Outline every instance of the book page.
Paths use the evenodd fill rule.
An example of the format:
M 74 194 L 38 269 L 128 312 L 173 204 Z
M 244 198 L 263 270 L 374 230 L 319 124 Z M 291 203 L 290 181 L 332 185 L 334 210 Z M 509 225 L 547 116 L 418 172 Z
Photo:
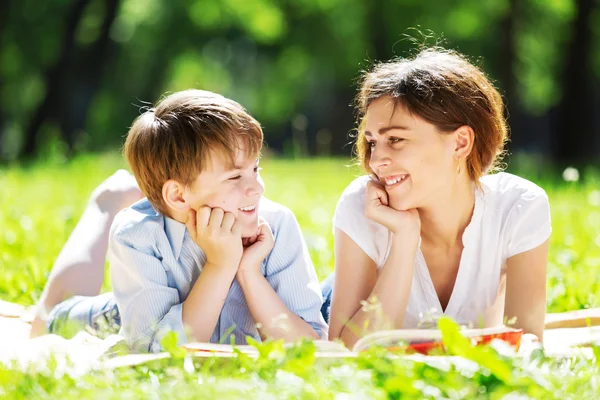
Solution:
M 233 353 L 235 348 L 243 353 L 250 354 L 257 354 L 258 350 L 254 347 L 250 345 L 238 345 L 220 344 L 197 342 L 183 344 L 182 347 L 190 351 L 212 352 L 223 353 Z M 313 342 L 318 352 L 348 352 L 351 351 L 342 344 L 335 342 L 323 340 L 315 340 Z M 294 343 L 285 343 L 283 348 L 288 348 L 294 346 Z
M 396 346 L 402 343 L 410 345 L 414 344 L 438 342 L 442 341 L 442 333 L 437 329 L 402 329 L 398 330 L 388 330 L 375 332 L 367 335 L 356 342 L 352 351 L 361 351 L 376 345 L 384 347 Z M 468 338 L 490 337 L 491 336 L 521 331 L 519 330 L 503 326 L 478 329 L 463 329 L 460 331 L 462 335 Z

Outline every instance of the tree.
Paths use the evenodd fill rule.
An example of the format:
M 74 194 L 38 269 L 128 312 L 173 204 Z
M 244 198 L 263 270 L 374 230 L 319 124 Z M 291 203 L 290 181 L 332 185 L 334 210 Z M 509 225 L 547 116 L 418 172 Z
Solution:
M 517 8 L 519 4 L 519 0 L 509 0 L 508 5 L 500 22 L 500 27 L 502 34 L 500 46 L 500 52 L 504 61 L 505 67 L 500 69 L 499 78 L 502 83 L 506 107 L 506 116 L 510 126 L 518 132 L 517 126 L 519 119 L 520 109 L 516 89 L 515 68 L 514 63 L 516 50 L 515 47 L 516 21 L 518 13 Z M 518 137 L 512 136 L 511 144 L 518 144 Z
M 60 106 L 56 110 L 56 117 L 59 121 L 62 135 L 66 144 L 69 155 L 73 154 L 74 149 L 79 134 L 86 128 L 86 121 L 91 104 L 99 89 L 105 67 L 112 63 L 113 46 L 114 42 L 110 39 L 110 29 L 116 17 L 120 0 L 104 0 L 104 14 L 97 39 L 85 49 L 79 47 L 76 56 L 76 60 L 69 70 L 73 71 L 71 79 L 63 83 L 61 92 L 58 101 Z
M 566 64 L 563 71 L 562 80 L 562 89 L 563 97 L 558 109 L 559 117 L 558 128 L 554 136 L 553 157 L 556 161 L 568 163 L 587 161 L 592 161 L 597 154 L 598 146 L 594 133 L 594 126 L 593 91 L 591 67 L 592 17 L 596 0 L 575 0 L 576 15 L 572 22 L 571 37 L 566 50 Z
M 61 84 L 65 78 L 65 71 L 72 59 L 75 48 L 75 36 L 78 25 L 90 0 L 77 0 L 72 5 L 65 18 L 65 26 L 61 48 L 57 62 L 45 73 L 46 94 L 43 100 L 35 111 L 25 132 L 25 143 L 22 151 L 21 156 L 30 158 L 36 154 L 38 142 L 38 133 L 42 125 L 53 113 L 55 104 L 57 104 L 60 96 Z

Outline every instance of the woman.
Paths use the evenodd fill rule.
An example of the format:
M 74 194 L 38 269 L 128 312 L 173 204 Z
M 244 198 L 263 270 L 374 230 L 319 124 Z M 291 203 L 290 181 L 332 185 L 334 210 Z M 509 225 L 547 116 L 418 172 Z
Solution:
M 380 329 L 431 327 L 437 317 L 446 314 L 465 326 L 486 327 L 501 325 L 508 319 L 514 319 L 514 325 L 542 340 L 546 302 L 546 265 L 551 228 L 548 199 L 543 189 L 526 180 L 506 173 L 487 175 L 498 166 L 507 136 L 502 99 L 482 71 L 455 52 L 436 48 L 423 50 L 414 59 L 400 59 L 380 64 L 364 74 L 357 100 L 359 131 L 355 144 L 358 158 L 368 174 L 353 181 L 341 195 L 334 217 L 335 251 L 335 277 L 330 322 L 330 339 L 340 338 L 349 347 L 366 334 Z

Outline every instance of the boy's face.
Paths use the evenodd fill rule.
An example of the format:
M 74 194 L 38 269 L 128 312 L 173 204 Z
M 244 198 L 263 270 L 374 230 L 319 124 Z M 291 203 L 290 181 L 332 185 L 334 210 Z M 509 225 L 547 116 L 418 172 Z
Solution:
M 256 234 L 258 227 L 258 207 L 264 191 L 264 184 L 259 172 L 258 159 L 249 158 L 244 151 L 238 151 L 233 168 L 222 154 L 213 153 L 207 168 L 199 174 L 192 186 L 186 190 L 186 201 L 195 211 L 204 205 L 213 208 L 220 208 L 235 215 L 236 221 L 242 225 L 242 237 L 250 237 Z

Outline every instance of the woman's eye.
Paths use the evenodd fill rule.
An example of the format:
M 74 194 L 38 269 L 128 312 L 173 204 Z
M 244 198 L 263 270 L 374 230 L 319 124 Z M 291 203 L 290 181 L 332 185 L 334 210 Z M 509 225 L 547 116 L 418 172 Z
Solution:
M 402 141 L 404 141 L 404 139 L 402 138 L 397 138 L 393 137 L 389 139 L 391 143 L 398 143 Z
M 377 142 L 372 141 L 371 142 L 367 142 L 369 148 L 374 148 L 376 143 Z

